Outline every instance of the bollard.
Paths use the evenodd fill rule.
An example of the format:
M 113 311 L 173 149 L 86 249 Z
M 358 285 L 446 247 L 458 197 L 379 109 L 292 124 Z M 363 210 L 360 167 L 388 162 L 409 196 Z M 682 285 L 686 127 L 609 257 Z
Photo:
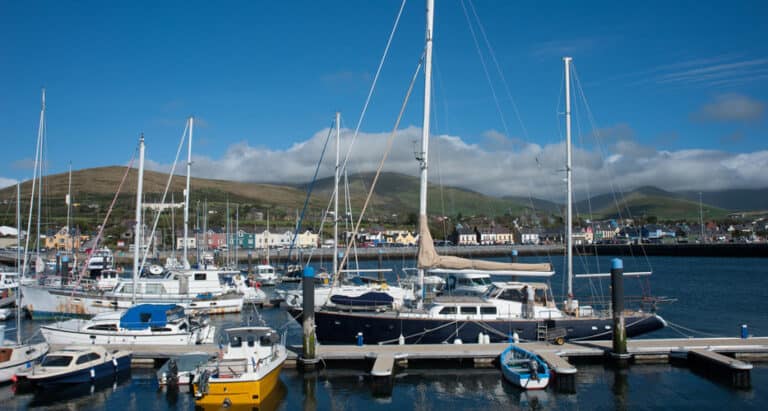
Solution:
M 363 334 L 362 332 L 358 332 L 356 338 L 357 347 L 358 346 L 363 346 L 364 344 Z
M 741 327 L 741 338 L 743 339 L 747 339 L 748 337 L 748 328 L 747 324 L 742 324 Z
M 612 298 L 613 320 L 613 342 L 611 354 L 617 365 L 622 366 L 626 366 L 630 357 L 627 351 L 626 331 L 624 315 L 623 263 L 621 259 L 616 258 L 611 261 L 611 278 Z

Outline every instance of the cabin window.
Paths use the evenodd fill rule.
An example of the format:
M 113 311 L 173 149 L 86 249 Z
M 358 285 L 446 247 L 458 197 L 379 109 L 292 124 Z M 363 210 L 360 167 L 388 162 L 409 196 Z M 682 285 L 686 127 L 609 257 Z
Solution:
M 186 323 L 182 323 L 179 327 L 179 330 L 182 331 L 187 330 L 187 325 Z
M 496 307 L 490 306 L 484 306 L 480 307 L 480 313 L 483 315 L 496 315 L 497 311 Z
M 440 312 L 439 314 L 442 315 L 449 315 L 456 314 L 457 310 L 457 307 L 451 306 L 447 307 L 443 307 Z
M 151 327 L 151 331 L 154 332 L 168 332 L 173 331 L 169 328 L 165 327 Z
M 195 273 L 194 278 L 195 281 L 205 281 L 207 278 L 206 274 L 204 273 Z
M 147 294 L 159 295 L 163 293 L 164 289 L 163 285 L 161 284 L 147 284 L 145 285 L 146 293 Z
M 477 312 L 477 308 L 475 307 L 471 307 L 462 306 L 460 309 L 461 314 L 466 315 L 475 315 Z
M 235 348 L 243 346 L 242 345 L 242 338 L 239 336 L 232 336 L 230 340 L 230 346 Z
M 68 366 L 72 360 L 72 356 L 54 355 L 48 355 L 43 361 L 41 365 L 44 367 L 61 367 Z
M 92 361 L 97 360 L 101 358 L 99 354 L 95 353 L 89 353 L 81 356 L 77 359 L 76 364 L 81 364 Z
M 254 336 L 248 336 L 247 339 L 247 343 L 248 347 L 254 347 L 255 341 L 255 340 Z
M 512 301 L 516 301 L 521 302 L 525 300 L 526 296 L 520 290 L 516 289 L 507 289 L 500 294 L 498 298 L 503 300 Z
M 535 297 L 535 303 L 541 304 L 545 304 L 546 300 L 546 290 L 542 289 L 536 289 L 534 299 Z
M 114 324 L 99 324 L 89 327 L 88 330 L 111 331 L 117 331 L 117 326 Z

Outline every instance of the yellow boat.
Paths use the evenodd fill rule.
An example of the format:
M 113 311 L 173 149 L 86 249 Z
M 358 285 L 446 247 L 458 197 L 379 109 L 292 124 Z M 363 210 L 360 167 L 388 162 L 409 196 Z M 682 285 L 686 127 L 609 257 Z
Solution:
M 203 406 L 209 405 L 228 406 L 243 404 L 259 404 L 268 397 L 278 384 L 280 371 L 287 356 L 286 348 L 276 331 L 268 327 L 240 327 L 227 329 L 228 343 L 220 358 L 207 364 L 194 385 L 196 404 Z

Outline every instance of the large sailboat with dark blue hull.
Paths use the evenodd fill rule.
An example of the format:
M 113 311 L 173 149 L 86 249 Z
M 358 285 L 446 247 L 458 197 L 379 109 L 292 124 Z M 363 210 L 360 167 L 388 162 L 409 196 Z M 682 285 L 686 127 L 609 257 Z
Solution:
M 531 281 L 536 278 L 548 278 L 555 274 L 550 263 L 529 264 L 514 262 L 507 263 L 467 259 L 451 256 L 441 256 L 436 251 L 428 225 L 427 210 L 427 160 L 429 151 L 432 43 L 434 0 L 426 0 L 427 22 L 424 55 L 424 112 L 420 152 L 416 152 L 420 167 L 420 193 L 418 239 L 419 247 L 417 262 L 422 291 L 424 273 L 484 273 L 513 279 L 516 281 L 494 282 L 487 292 L 479 297 L 461 297 L 437 298 L 428 303 L 422 298 L 414 307 L 383 311 L 363 311 L 327 306 L 315 310 L 316 339 L 321 343 L 351 343 L 358 340 L 361 334 L 365 343 L 417 343 L 430 344 L 478 341 L 499 342 L 517 338 L 523 341 L 549 341 L 556 342 L 611 339 L 613 335 L 613 320 L 610 311 L 587 305 L 580 306 L 573 294 L 572 217 L 572 205 L 569 73 L 571 58 L 565 58 L 567 153 L 566 176 L 567 183 L 566 252 L 567 298 L 559 309 L 547 283 Z M 631 338 L 666 327 L 666 322 L 654 312 L 652 306 L 624 312 L 626 335 Z M 588 277 L 606 277 L 610 274 L 589 274 Z M 294 309 L 292 313 L 296 319 L 302 314 Z M 626 273 L 625 275 L 646 275 L 651 273 Z

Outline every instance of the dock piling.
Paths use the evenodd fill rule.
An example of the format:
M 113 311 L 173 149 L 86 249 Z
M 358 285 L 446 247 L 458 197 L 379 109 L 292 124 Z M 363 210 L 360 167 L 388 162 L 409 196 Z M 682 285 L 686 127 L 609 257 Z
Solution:
M 302 300 L 303 304 L 302 324 L 303 334 L 302 354 L 298 361 L 304 371 L 314 370 L 319 362 L 316 356 L 315 324 L 314 319 L 314 268 L 309 266 L 304 269 L 303 274 L 302 286 L 303 292 Z
M 624 312 L 623 263 L 622 259 L 616 258 L 611 261 L 611 277 L 612 299 L 613 321 L 613 328 L 612 349 L 611 356 L 615 365 L 622 367 L 627 366 L 631 356 L 627 350 L 627 341 Z

